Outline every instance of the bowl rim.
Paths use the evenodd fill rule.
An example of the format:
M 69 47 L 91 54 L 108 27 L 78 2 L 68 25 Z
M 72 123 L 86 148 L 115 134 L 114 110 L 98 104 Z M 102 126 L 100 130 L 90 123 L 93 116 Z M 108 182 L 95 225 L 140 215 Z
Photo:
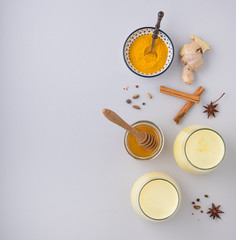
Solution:
M 173 61 L 174 57 L 174 45 L 171 39 L 165 32 L 160 29 L 158 30 L 167 36 L 170 42 L 173 49 L 173 52 L 171 60 L 169 64 L 165 70 L 160 73 L 150 76 L 146 75 L 143 75 L 136 72 L 130 68 L 125 58 L 125 47 L 128 40 L 131 35 L 140 30 L 150 28 L 148 29 L 152 28 L 150 29 L 156 29 L 153 27 L 143 27 L 139 28 L 130 33 L 128 37 L 127 37 L 123 46 L 123 58 L 126 65 L 132 72 L 141 77 L 150 78 L 152 78 L 160 75 L 164 73 L 171 65 Z

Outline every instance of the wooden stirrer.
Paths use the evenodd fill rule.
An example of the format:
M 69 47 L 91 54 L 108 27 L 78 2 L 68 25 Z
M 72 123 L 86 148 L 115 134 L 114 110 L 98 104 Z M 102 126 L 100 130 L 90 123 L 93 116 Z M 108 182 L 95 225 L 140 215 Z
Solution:
M 157 140 L 155 136 L 149 133 L 143 131 L 141 132 L 137 130 L 127 123 L 122 119 L 114 112 L 111 110 L 107 109 L 103 109 L 102 111 L 105 117 L 112 122 L 123 128 L 136 137 L 137 143 L 138 141 L 139 145 L 148 150 L 150 150 L 152 151 L 156 149 L 158 145 L 158 144 Z

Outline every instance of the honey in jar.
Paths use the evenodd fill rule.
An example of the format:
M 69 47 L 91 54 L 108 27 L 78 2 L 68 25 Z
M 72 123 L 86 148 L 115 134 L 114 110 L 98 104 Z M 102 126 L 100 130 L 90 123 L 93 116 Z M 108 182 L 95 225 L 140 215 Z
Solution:
M 142 131 L 152 134 L 156 139 L 158 144 L 156 148 L 154 150 L 150 150 L 143 148 L 145 147 L 140 146 L 136 139 L 136 137 L 130 133 L 126 132 L 125 137 L 125 147 L 127 151 L 130 155 L 136 159 L 141 160 L 147 160 L 152 159 L 158 155 L 161 151 L 163 147 L 164 143 L 164 140 L 162 132 L 159 127 L 157 127 L 154 123 L 147 121 L 140 121 L 138 122 L 133 124 L 132 126 L 137 130 L 141 132 Z

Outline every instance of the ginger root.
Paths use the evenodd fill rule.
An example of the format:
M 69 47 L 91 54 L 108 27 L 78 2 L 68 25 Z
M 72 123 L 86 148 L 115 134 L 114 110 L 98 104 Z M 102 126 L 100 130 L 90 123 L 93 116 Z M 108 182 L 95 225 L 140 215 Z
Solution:
M 191 84 L 193 82 L 194 78 L 194 70 L 196 73 L 203 64 L 204 64 L 203 59 L 203 53 L 204 53 L 208 50 L 210 50 L 210 46 L 206 43 L 200 38 L 194 35 L 193 35 L 189 38 L 194 41 L 193 42 L 189 44 L 185 44 L 180 51 L 181 61 L 184 66 L 182 74 L 182 78 L 183 82 L 187 84 Z

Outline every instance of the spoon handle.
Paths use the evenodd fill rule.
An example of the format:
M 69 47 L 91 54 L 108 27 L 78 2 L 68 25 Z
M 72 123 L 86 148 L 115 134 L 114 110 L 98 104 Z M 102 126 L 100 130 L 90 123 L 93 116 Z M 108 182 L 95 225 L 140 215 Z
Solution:
M 102 111 L 104 115 L 107 119 L 123 128 L 133 134 L 134 136 L 139 137 L 140 133 L 140 132 L 135 129 L 127 123 L 114 112 L 111 110 L 107 109 L 103 109 Z
M 156 26 L 155 24 L 155 29 L 152 36 L 153 39 L 157 39 L 160 26 L 161 21 L 164 15 L 164 12 L 160 11 L 159 10 L 158 16 L 158 20 Z

